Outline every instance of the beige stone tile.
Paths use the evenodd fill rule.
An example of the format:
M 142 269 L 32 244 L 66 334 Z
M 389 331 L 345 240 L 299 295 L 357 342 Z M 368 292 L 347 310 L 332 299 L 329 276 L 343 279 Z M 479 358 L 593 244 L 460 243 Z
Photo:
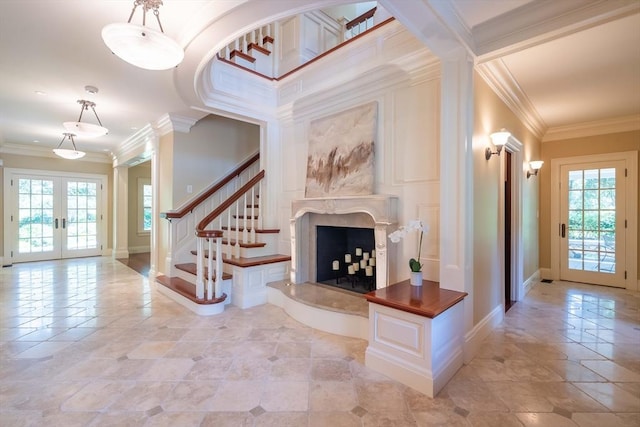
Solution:
M 509 413 L 478 412 L 477 412 L 469 414 L 467 418 L 469 425 L 473 427 L 521 427 L 523 425 L 515 414 Z
M 325 412 L 338 411 L 349 412 L 358 405 L 358 400 L 354 384 L 350 382 L 338 381 L 315 381 L 310 384 L 310 395 L 309 400 L 310 410 L 316 412 L 316 411 Z
M 151 362 L 150 365 L 144 373 L 139 376 L 139 380 L 166 381 L 177 381 L 183 379 L 186 375 L 193 367 L 195 363 L 192 359 L 182 358 L 172 358 L 170 359 L 158 359 Z
M 258 406 L 263 393 L 264 382 L 260 381 L 223 381 L 220 385 L 213 401 L 208 410 L 217 412 L 234 411 L 247 412 Z
M 105 409 L 111 405 L 122 394 L 132 387 L 135 383 L 128 381 L 114 381 L 98 380 L 89 383 L 62 404 L 61 409 L 64 411 L 100 411 Z
M 486 384 L 489 390 L 500 399 L 511 412 L 552 412 L 554 406 L 544 395 L 540 393 L 539 388 L 534 384 L 530 382 L 501 381 L 499 382 L 490 382 Z
M 294 427 L 307 426 L 309 415 L 305 412 L 267 412 L 255 418 L 254 427 Z
M 536 394 L 543 396 L 556 407 L 562 408 L 570 412 L 602 412 L 607 411 L 605 407 L 597 401 L 574 385 L 579 383 L 555 382 L 535 382 L 530 384 L 536 389 Z M 593 384 L 601 384 L 599 383 L 590 383 Z
M 567 381 L 594 382 L 606 382 L 605 378 L 597 374 L 576 361 L 566 360 L 542 360 L 540 363 L 557 374 L 563 379 Z
M 277 347 L 276 356 L 283 358 L 309 358 L 311 354 L 311 344 L 308 342 L 280 342 Z
M 142 425 L 146 422 L 147 418 L 146 414 L 143 412 L 119 412 L 111 411 L 98 414 L 89 425 L 91 427 L 138 427 Z
M 186 380 L 197 380 L 199 381 L 224 379 L 226 376 L 228 371 L 232 364 L 233 360 L 232 358 L 209 358 L 196 361 L 191 369 L 184 378 Z
M 572 420 L 555 413 L 518 413 L 516 415 L 521 422 L 527 427 L 551 426 L 558 427 L 575 427 L 576 425 Z
M 162 412 L 151 417 L 150 416 L 144 425 L 146 427 L 196 427 L 200 426 L 205 415 L 203 412 L 192 412 Z
M 347 361 L 338 359 L 313 359 L 311 369 L 311 379 L 317 381 L 348 381 L 352 379 L 351 370 Z
M 203 427 L 254 427 L 254 416 L 248 412 L 214 412 L 212 413 L 208 413 L 204 418 L 200 426 Z
M 395 382 L 378 382 L 362 380 L 356 380 L 356 389 L 359 406 L 371 413 L 383 413 L 393 411 L 404 411 L 407 406 L 404 397 L 404 392 L 405 386 L 399 384 Z
M 110 411 L 122 411 L 143 412 L 148 411 L 162 404 L 177 383 L 171 382 L 138 381 L 134 385 L 119 396 L 109 408 Z
M 34 346 L 20 353 L 15 356 L 17 358 L 44 358 L 55 354 L 65 348 L 72 343 L 68 341 L 52 342 L 46 342 L 41 342 Z
M 640 375 L 621 366 L 613 361 L 605 360 L 585 360 L 580 363 L 610 381 L 621 382 L 640 382 Z
M 573 413 L 572 420 L 580 427 L 637 427 L 640 423 L 640 413 L 630 414 L 597 413 Z
M 308 381 L 310 379 L 311 365 L 311 360 L 307 358 L 281 358 L 272 362 L 268 378 L 270 380 L 282 381 L 283 380 L 292 380 L 297 381 L 304 380 Z
M 362 423 L 361 418 L 349 412 L 313 412 L 309 414 L 309 427 L 324 427 L 328 426 L 335 427 L 361 427 Z
M 387 426 L 402 427 L 414 427 L 419 425 L 414 417 L 408 412 L 394 410 L 396 411 L 386 411 L 383 413 L 368 413 L 362 417 L 363 427 L 383 427 Z M 445 424 L 454 426 L 456 424 Z
M 256 359 L 235 359 L 227 371 L 226 380 L 263 380 L 269 375 L 271 368 L 271 364 L 268 360 Z
M 162 407 L 165 411 L 177 412 L 192 411 L 210 411 L 217 400 L 213 399 L 216 392 L 221 388 L 218 382 L 214 381 L 199 381 L 197 382 L 183 381 L 177 383 L 163 402 Z
M 272 381 L 265 384 L 262 396 L 260 402 L 260 406 L 269 412 L 282 412 L 305 411 L 309 410 L 309 383 L 306 381 Z
M 469 381 L 460 381 L 456 382 L 451 382 L 443 389 L 456 405 L 468 411 L 481 411 L 504 412 L 508 412 L 508 407 L 494 394 L 486 383 Z
M 148 342 L 143 342 L 126 354 L 131 359 L 155 359 L 164 357 L 170 350 L 174 347 L 175 343 L 170 341 L 152 341 Z
M 612 411 L 617 412 L 640 412 L 640 397 L 635 396 L 613 383 L 574 383 L 574 385 Z

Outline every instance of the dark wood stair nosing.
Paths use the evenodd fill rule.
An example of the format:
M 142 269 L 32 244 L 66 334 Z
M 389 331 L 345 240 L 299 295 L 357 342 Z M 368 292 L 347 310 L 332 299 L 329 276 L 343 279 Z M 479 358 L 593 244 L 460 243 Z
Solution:
M 281 262 L 287 261 L 291 261 L 291 256 L 282 254 L 272 254 L 274 255 L 269 255 L 254 257 L 247 258 L 243 257 L 235 257 L 229 258 L 223 255 L 222 261 L 224 263 L 240 267 L 250 267 L 264 265 Z M 193 250 L 190 252 L 194 255 L 197 255 L 197 251 Z M 205 257 L 208 258 L 209 254 L 205 252 Z M 216 259 L 216 255 L 214 253 L 213 259 Z
M 211 305 L 220 303 L 226 301 L 227 296 L 224 292 L 220 298 L 215 298 L 211 300 L 207 300 L 196 298 L 195 293 L 195 285 L 179 277 L 168 277 L 163 275 L 156 277 L 156 282 L 177 293 L 195 303 L 201 305 Z
M 181 263 L 179 264 L 175 264 L 174 267 L 182 271 L 195 275 L 197 274 L 197 263 Z M 223 280 L 233 279 L 231 274 L 223 272 L 222 279 Z M 204 267 L 204 274 L 207 278 L 208 270 L 206 265 Z M 215 275 L 214 278 L 215 281 Z
M 261 46 L 256 43 L 249 43 L 247 50 L 249 51 L 253 49 L 265 55 L 269 56 L 271 53 L 271 51 L 262 46 Z
M 234 49 L 230 54 L 230 58 L 232 59 L 236 56 L 237 56 L 243 59 L 252 63 L 253 63 L 257 60 L 255 58 L 249 55 L 248 54 L 236 49 Z
M 268 234 L 276 234 L 280 232 L 280 230 L 278 229 L 259 229 L 255 228 L 255 233 Z M 236 231 L 236 227 L 231 227 L 223 226 L 222 229 L 224 231 Z M 237 230 L 240 232 L 243 232 L 245 228 L 241 227 Z M 253 229 L 249 228 L 248 227 L 247 231 L 251 231 Z

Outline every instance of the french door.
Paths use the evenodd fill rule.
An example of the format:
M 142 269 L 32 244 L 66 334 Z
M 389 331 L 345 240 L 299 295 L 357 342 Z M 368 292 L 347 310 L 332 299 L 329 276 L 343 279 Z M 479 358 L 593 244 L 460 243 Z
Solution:
M 9 219 L 10 241 L 10 252 L 13 262 L 20 262 L 101 255 L 103 243 L 103 181 L 102 177 L 80 176 L 52 176 L 48 174 L 40 174 L 29 171 L 25 173 L 15 171 L 10 173 L 9 182 L 11 196 L 9 204 Z
M 625 162 L 621 160 L 600 162 L 569 164 L 562 165 L 560 169 L 561 178 L 560 189 L 560 278 L 566 280 L 620 287 L 625 287 L 625 263 L 626 257 L 625 230 L 626 198 Z

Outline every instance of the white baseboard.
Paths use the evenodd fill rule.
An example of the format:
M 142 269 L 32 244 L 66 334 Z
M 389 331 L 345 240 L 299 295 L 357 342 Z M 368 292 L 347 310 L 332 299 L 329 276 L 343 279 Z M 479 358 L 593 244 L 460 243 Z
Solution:
M 524 289 L 524 293 L 523 297 L 527 295 L 531 289 L 534 284 L 540 280 L 540 270 L 537 270 L 534 274 L 529 277 L 523 284 Z
M 113 258 L 117 259 L 121 259 L 128 258 L 129 256 L 129 251 L 127 250 L 115 250 L 112 252 Z
M 465 364 L 470 362 L 475 356 L 485 338 L 494 330 L 497 325 L 501 323 L 504 318 L 504 307 L 501 303 L 491 311 L 488 315 L 472 328 L 464 337 L 464 360 Z

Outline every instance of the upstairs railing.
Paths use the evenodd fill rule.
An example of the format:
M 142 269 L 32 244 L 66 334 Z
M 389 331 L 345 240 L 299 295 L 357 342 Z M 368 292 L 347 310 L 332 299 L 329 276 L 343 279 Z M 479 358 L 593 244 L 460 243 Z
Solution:
M 237 255 L 241 241 L 255 241 L 255 229 L 260 226 L 260 204 L 254 202 L 258 199 L 261 189 L 261 183 L 266 173 L 262 170 L 198 223 L 196 230 L 197 241 L 196 252 L 196 297 L 200 299 L 211 300 L 223 298 L 222 287 L 223 263 L 223 228 L 222 224 L 226 222 L 228 232 L 232 231 L 231 223 L 235 223 L 235 240 L 228 238 L 228 254 L 235 247 Z M 255 215 L 254 210 L 257 206 L 259 214 Z M 217 230 L 213 227 L 218 224 Z M 215 252 L 215 264 L 213 260 Z M 205 262 L 207 266 L 205 271 Z
M 196 237 L 194 231 L 199 223 L 213 211 L 224 203 L 235 193 L 260 172 L 259 157 L 257 152 L 223 178 L 178 209 L 161 213 L 160 216 L 169 220 L 169 235 L 168 250 L 165 267 L 165 274 L 170 277 L 174 277 L 179 274 L 174 264 L 189 262 L 193 257 L 192 252 L 196 245 Z M 251 233 L 246 237 L 255 239 L 255 233 Z M 228 252 L 232 255 L 232 247 Z M 258 193 L 255 200 L 259 199 Z
M 345 24 L 345 27 L 343 32 L 345 41 L 353 37 L 363 33 L 369 30 L 375 26 L 374 16 L 378 7 L 375 7 L 353 19 Z

